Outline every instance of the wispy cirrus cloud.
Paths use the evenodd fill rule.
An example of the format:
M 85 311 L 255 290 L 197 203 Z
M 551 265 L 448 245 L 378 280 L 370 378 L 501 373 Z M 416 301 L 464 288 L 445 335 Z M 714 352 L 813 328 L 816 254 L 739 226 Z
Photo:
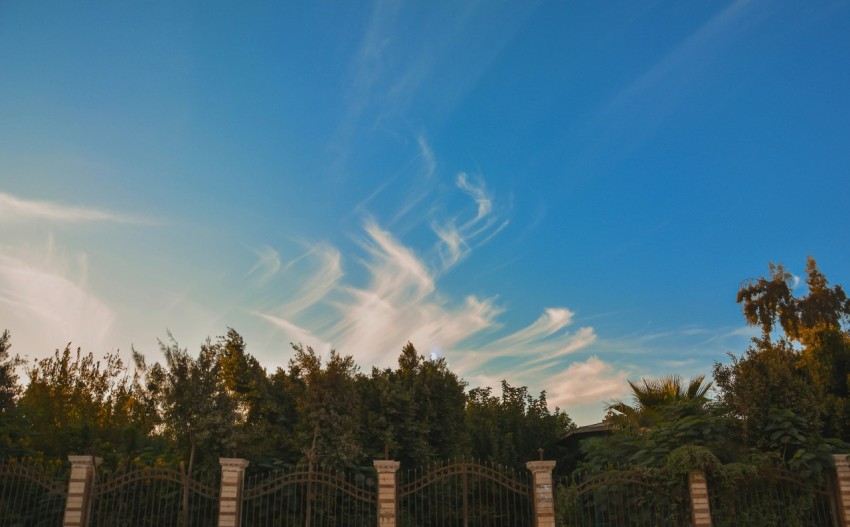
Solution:
M 471 196 L 477 204 L 478 208 L 477 216 L 470 223 L 478 221 L 489 215 L 493 207 L 492 199 L 481 180 L 475 184 L 470 181 L 470 177 L 462 171 L 457 177 L 456 182 L 457 186 Z
M 342 297 L 334 302 L 342 318 L 331 330 L 335 342 L 362 360 L 379 365 L 391 365 L 401 347 L 408 339 L 427 351 L 433 349 L 443 350 L 455 347 L 459 342 L 489 326 L 500 311 L 491 301 L 469 296 L 461 303 L 451 303 L 438 293 L 434 275 L 416 254 L 374 223 L 369 223 L 364 227 L 368 238 L 364 245 L 369 257 L 363 262 L 371 278 L 365 287 L 344 287 Z
M 565 308 L 549 308 L 530 326 L 480 346 L 468 344 L 469 340 L 501 328 L 498 318 L 505 310 L 492 300 L 469 295 L 459 302 L 447 298 L 440 293 L 435 275 L 414 252 L 372 221 L 363 226 L 367 238 L 361 243 L 367 255 L 362 264 L 368 272 L 368 283 L 361 287 L 341 283 L 342 272 L 333 275 L 339 283 L 307 302 L 307 287 L 293 302 L 306 306 L 321 303 L 337 312 L 336 320 L 328 325 L 294 311 L 286 317 L 263 313 L 259 314 L 294 339 L 306 338 L 305 343 L 319 348 L 330 342 L 346 353 L 350 353 L 362 364 L 391 366 L 404 342 L 411 341 L 425 354 L 434 352 L 447 358 L 460 374 L 479 375 L 501 359 L 523 359 L 518 374 L 527 379 L 547 365 L 594 342 L 596 335 L 588 326 L 571 333 L 565 330 L 572 322 L 575 313 Z M 307 282 L 320 283 L 326 271 L 318 270 Z M 311 329 L 324 325 L 326 329 L 316 332 Z M 337 269 L 338 261 L 334 261 L 331 269 Z
M 697 96 L 699 90 L 711 76 L 711 71 L 729 62 L 723 60 L 724 55 L 735 49 L 735 43 L 741 36 L 761 22 L 766 12 L 776 8 L 770 3 L 751 0 L 737 0 L 724 6 L 694 31 L 628 82 L 602 105 L 584 124 L 574 129 L 586 135 L 589 128 L 594 139 L 584 147 L 573 169 L 577 172 L 587 171 L 587 167 L 610 161 L 638 149 L 672 119 L 677 119 L 689 99 Z M 724 95 L 721 90 L 712 94 L 720 100 Z M 707 104 L 701 98 L 698 104 Z
M 257 259 L 250 271 L 246 274 L 246 278 L 251 278 L 256 285 L 275 290 L 282 287 L 286 301 L 275 306 L 271 310 L 277 317 L 291 318 L 319 303 L 323 298 L 336 289 L 344 275 L 342 269 L 340 252 L 327 244 L 319 243 L 311 245 L 301 242 L 301 246 L 306 248 L 304 252 L 283 263 L 280 252 L 267 246 L 259 250 L 254 250 Z M 278 283 L 278 278 L 282 278 L 282 283 Z
M 437 168 L 436 157 L 423 134 L 419 134 L 415 140 L 418 147 L 418 155 L 412 160 L 420 165 L 415 178 L 416 184 L 406 190 L 407 198 L 395 213 L 390 223 L 394 223 L 408 215 L 430 195 L 435 184 L 435 176 Z M 364 199 L 359 202 L 354 208 L 355 213 L 369 214 L 367 208 L 376 198 L 400 181 L 402 173 L 396 173 L 382 182 Z
M 362 112 L 369 108 L 380 115 L 399 113 L 423 99 L 441 106 L 451 106 L 475 86 L 497 56 L 542 2 L 535 1 L 504 5 L 495 13 L 487 3 L 474 2 L 436 6 L 433 10 L 423 11 L 407 4 L 377 0 L 371 4 L 369 20 L 359 44 L 354 50 L 349 66 L 353 90 L 348 94 L 353 110 Z M 439 97 L 434 97 L 428 87 L 439 87 Z M 485 15 L 489 22 L 484 28 L 480 22 Z
M 292 269 L 300 263 L 309 266 L 310 270 L 301 281 L 299 285 L 292 295 L 292 299 L 281 306 L 278 310 L 283 316 L 291 317 L 315 305 L 337 288 L 344 275 L 341 263 L 342 259 L 341 254 L 338 250 L 326 244 L 317 244 L 310 247 L 307 253 L 295 260 L 287 263 L 286 269 Z
M 572 323 L 574 313 L 567 308 L 548 308 L 534 323 L 522 329 L 474 348 L 463 354 L 458 367 L 465 371 L 476 371 L 494 369 L 504 365 L 506 361 L 513 364 L 512 370 L 516 379 L 525 382 L 530 379 L 537 379 L 555 364 L 560 364 L 563 357 L 586 348 L 596 341 L 597 337 L 592 327 L 583 327 L 572 333 L 566 330 Z
M 144 224 L 151 224 L 150 220 L 88 207 L 71 206 L 48 201 L 28 200 L 17 197 L 7 193 L 0 192 L 0 222 L 7 222 L 41 220 L 63 222 L 96 222 L 100 221 L 121 223 Z
M 274 277 L 281 269 L 281 261 L 280 254 L 275 250 L 268 246 L 264 246 L 260 249 L 252 250 L 257 257 L 257 261 L 253 267 L 249 270 L 246 276 L 251 277 L 255 277 L 258 282 L 265 283 Z
M 373 219 L 367 217 L 363 226 L 363 237 L 357 242 L 362 254 L 359 263 L 367 273 L 367 283 L 361 287 L 345 282 L 341 254 L 337 249 L 325 244 L 312 245 L 305 254 L 282 266 L 280 272 L 282 280 L 292 273 L 298 276 L 296 289 L 291 289 L 296 280 L 289 280 L 288 301 L 278 307 L 262 311 L 265 319 L 296 339 L 302 336 L 311 340 L 304 343 L 320 347 L 322 342 L 331 342 L 364 364 L 391 365 L 404 342 L 413 341 L 426 352 L 431 351 L 458 350 L 461 342 L 471 336 L 496 325 L 495 319 L 503 311 L 490 299 L 481 299 L 471 294 L 458 301 L 447 298 L 438 291 L 437 282 L 445 267 L 439 263 L 430 266 L 424 257 L 403 243 Z M 482 184 L 473 192 L 483 200 L 485 195 Z M 437 244 L 444 243 L 438 235 Z
M 749 8 L 756 3 L 751 0 L 736 0 L 717 13 L 659 61 L 632 82 L 611 100 L 603 113 L 609 116 L 630 106 L 640 106 L 650 98 L 654 101 L 663 101 L 663 104 L 651 104 L 653 112 L 662 109 L 669 113 L 674 105 L 670 102 L 678 99 L 685 86 L 695 81 L 698 77 L 697 73 L 722 49 L 729 46 L 733 40 L 729 38 L 752 22 L 748 16 L 753 14 Z
M 111 348 L 108 338 L 116 317 L 112 308 L 88 288 L 87 281 L 88 268 L 86 253 L 80 253 L 70 257 L 56 251 L 51 240 L 45 249 L 29 253 L 5 247 L 0 255 L 0 303 L 7 318 L 3 321 L 6 328 L 13 328 L 15 342 L 21 342 L 24 346 L 16 348 L 21 354 L 39 353 L 62 346 L 69 341 L 86 348 L 99 350 Z
M 419 134 L 417 138 L 417 142 L 424 165 L 424 171 L 423 175 L 425 180 L 433 178 L 436 172 L 437 166 L 436 158 L 430 146 L 423 135 Z
M 492 195 L 483 179 L 479 177 L 474 179 L 464 172 L 460 172 L 455 179 L 455 186 L 471 197 L 476 206 L 476 215 L 461 224 L 458 217 L 453 217 L 446 220 L 433 222 L 432 228 L 439 240 L 437 250 L 441 260 L 441 272 L 444 272 L 456 265 L 466 257 L 475 245 L 485 243 L 508 225 L 510 221 L 500 218 L 495 214 Z
M 525 349 L 537 342 L 550 336 L 570 325 L 574 316 L 573 312 L 565 308 L 548 308 L 534 323 L 520 331 L 498 340 L 490 344 L 491 351 L 503 350 L 502 353 L 514 353 L 518 350 Z
M 355 210 L 364 216 L 361 238 L 355 240 L 360 253 L 352 261 L 360 268 L 348 280 L 341 252 L 327 243 L 307 244 L 306 252 L 279 266 L 273 249 L 257 251 L 257 261 L 250 273 L 262 276 L 264 268 L 276 271 L 270 285 L 285 291 L 286 303 L 253 312 L 290 339 L 326 352 L 332 346 L 353 357 L 362 365 L 386 367 L 394 365 L 401 347 L 410 340 L 422 354 L 445 357 L 454 371 L 474 381 L 503 375 L 507 364 L 512 373 L 512 380 L 542 389 L 553 389 L 548 375 L 553 368 L 563 368 L 569 355 L 586 349 L 598 339 L 592 327 L 573 328 L 575 312 L 559 306 L 547 308 L 530 326 L 506 332 L 500 317 L 505 311 L 495 297 L 483 298 L 472 294 L 459 297 L 445 294 L 439 282 L 481 245 L 500 233 L 509 224 L 504 210 L 482 176 L 459 172 L 453 179 L 453 193 L 469 199 L 466 206 L 447 213 L 443 201 L 457 203 L 436 180 L 436 156 L 422 135 L 417 138 L 421 176 L 416 181 L 440 192 L 415 192 L 389 224 L 421 222 L 421 202 L 428 195 L 436 200 L 426 212 L 434 238 L 433 245 L 419 243 L 424 250 L 417 250 L 366 212 L 365 206 L 393 180 L 384 183 Z M 286 285 L 275 286 L 277 279 Z
M 330 343 L 325 341 L 306 328 L 301 327 L 284 318 L 260 312 L 253 312 L 253 314 L 260 317 L 275 326 L 288 335 L 292 343 L 302 343 L 313 348 L 319 354 L 325 356 L 329 353 L 332 347 Z

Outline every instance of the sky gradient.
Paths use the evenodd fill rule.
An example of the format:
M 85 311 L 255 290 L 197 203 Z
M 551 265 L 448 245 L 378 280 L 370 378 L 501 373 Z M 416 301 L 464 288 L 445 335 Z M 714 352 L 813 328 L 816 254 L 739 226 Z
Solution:
M 473 386 L 498 386 L 500 379 L 541 391 L 582 425 L 601 419 L 604 401 L 625 394 L 627 379 L 676 373 L 686 377 L 709 373 L 713 363 L 744 351 L 752 332 L 734 299 L 741 281 L 766 274 L 768 261 L 781 262 L 799 276 L 810 254 L 833 283 L 847 283 L 850 252 L 846 202 L 850 185 L 850 1 L 487 2 L 83 2 L 6 1 L 0 4 L 0 325 L 12 332 L 13 351 L 33 359 L 71 343 L 97 355 L 119 349 L 126 360 L 130 346 L 158 361 L 157 340 L 169 332 L 194 353 L 203 339 L 237 329 L 265 368 L 286 366 L 293 342 L 353 355 L 364 371 L 393 365 L 407 340 L 424 354 L 440 356 Z

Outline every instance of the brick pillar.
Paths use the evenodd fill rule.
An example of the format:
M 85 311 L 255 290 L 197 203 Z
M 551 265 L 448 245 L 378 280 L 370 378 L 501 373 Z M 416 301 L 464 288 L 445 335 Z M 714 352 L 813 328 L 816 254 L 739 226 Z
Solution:
M 378 478 L 378 525 L 381 527 L 396 527 L 397 523 L 397 491 L 396 474 L 400 464 L 398 461 L 385 460 L 374 460 L 373 462 L 377 472 Z
M 839 522 L 842 527 L 850 527 L 850 462 L 848 462 L 848 455 L 844 454 L 834 454 L 833 456 L 836 468 L 835 487 L 835 492 Z
M 242 491 L 245 468 L 250 464 L 247 460 L 236 458 L 219 458 L 222 469 L 219 508 L 218 527 L 239 527 L 241 519 L 241 511 Z
M 103 459 L 92 456 L 68 456 L 71 466 L 68 491 L 63 522 L 63 527 L 86 527 L 89 522 L 96 475 L 96 469 Z
M 531 461 L 526 463 L 527 468 L 532 472 L 532 487 L 535 527 L 554 527 L 554 511 L 553 488 L 552 471 L 556 465 L 556 461 Z
M 689 491 L 691 503 L 692 519 L 691 523 L 692 527 L 712 527 L 707 482 L 705 475 L 701 470 L 696 469 L 690 472 L 688 477 Z

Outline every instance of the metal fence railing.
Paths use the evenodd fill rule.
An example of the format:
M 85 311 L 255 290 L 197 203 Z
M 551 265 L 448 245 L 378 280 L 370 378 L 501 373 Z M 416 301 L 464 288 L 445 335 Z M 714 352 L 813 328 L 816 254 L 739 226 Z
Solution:
M 323 527 L 373 527 L 377 525 L 377 479 L 374 467 L 366 467 L 342 472 L 315 466 L 302 465 L 271 470 L 258 467 L 246 475 L 243 488 L 241 525 L 249 525 L 253 527 L 276 526 Z
M 691 525 L 691 497 L 687 476 L 664 468 L 624 468 L 587 472 L 578 471 L 569 476 L 535 482 L 534 490 L 530 472 L 474 461 L 454 461 L 421 468 L 399 470 L 393 479 L 381 472 L 381 513 L 395 516 L 398 527 L 530 527 L 535 524 L 535 504 L 546 518 L 554 509 L 556 527 L 677 527 Z M 233 511 L 234 499 L 241 510 L 241 525 L 256 527 L 288 526 L 311 527 L 374 527 L 379 525 L 379 482 L 375 467 L 354 468 L 343 472 L 307 465 L 272 468 L 257 465 L 248 469 L 243 478 L 225 479 L 226 491 L 221 493 L 221 471 L 188 475 L 179 467 L 161 465 L 122 470 L 98 469 L 88 486 L 91 503 L 90 527 L 198 527 L 218 524 L 221 497 L 230 497 L 221 511 Z M 696 499 L 704 499 L 707 484 L 711 522 L 716 527 L 836 527 L 838 507 L 834 480 L 815 483 L 780 469 L 738 470 L 725 465 L 695 479 Z M 0 526 L 34 527 L 62 525 L 71 470 L 66 461 L 0 460 Z M 386 511 L 387 503 L 394 504 L 395 513 Z
M 826 483 L 816 484 L 804 481 L 791 472 L 775 469 L 739 478 L 723 478 L 717 475 L 709 474 L 708 479 L 711 515 L 714 527 L 832 527 L 837 524 L 834 498 Z
M 556 527 L 679 527 L 689 525 L 691 520 L 690 501 L 687 479 L 683 476 L 676 476 L 663 469 L 636 468 L 632 469 L 613 469 L 597 472 L 578 472 L 571 476 L 557 480 L 555 492 Z
M 220 475 L 216 473 L 186 475 L 179 467 L 144 467 L 112 472 L 100 471 L 94 488 L 91 525 L 95 527 L 122 527 L 131 525 L 141 527 L 202 527 L 216 524 L 218 515 Z
M 403 471 L 399 473 L 397 525 L 401 527 L 451 527 L 456 526 L 461 527 L 529 527 L 533 525 L 533 517 L 530 475 L 527 471 L 520 472 L 500 465 L 471 461 L 459 461 Z
M 0 464 L 0 526 L 30 526 L 35 527 L 61 525 L 67 496 L 67 488 L 70 469 L 69 464 L 60 462 L 44 463 L 34 461 L 2 460 Z

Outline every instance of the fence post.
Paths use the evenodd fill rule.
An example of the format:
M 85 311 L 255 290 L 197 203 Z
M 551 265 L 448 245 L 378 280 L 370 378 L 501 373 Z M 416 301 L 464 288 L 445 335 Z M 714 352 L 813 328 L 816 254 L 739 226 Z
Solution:
M 378 495 L 377 499 L 378 513 L 378 524 L 382 527 L 396 527 L 397 521 L 397 481 L 396 477 L 397 471 L 400 465 L 399 461 L 383 460 L 374 460 L 373 462 L 377 472 L 378 478 Z
M 67 457 L 71 465 L 67 497 L 63 522 L 63 527 L 87 527 L 89 522 L 96 475 L 96 469 L 103 459 L 92 456 L 76 456 L 72 455 Z
M 690 472 L 688 478 L 689 493 L 690 497 L 692 515 L 692 519 L 691 523 L 692 527 L 711 527 L 712 524 L 709 501 L 707 482 L 705 475 L 701 470 L 695 469 Z
M 833 457 L 835 464 L 835 494 L 837 499 L 839 523 L 843 527 L 850 527 L 850 465 L 847 454 L 834 454 Z
M 249 465 L 249 461 L 238 458 L 218 458 L 222 469 L 219 504 L 218 527 L 239 527 L 241 520 L 241 510 L 242 492 L 245 468 Z
M 531 461 L 526 463 L 527 468 L 532 474 L 532 487 L 535 527 L 554 527 L 555 523 L 554 512 L 553 485 L 552 472 L 556 464 L 556 461 Z

